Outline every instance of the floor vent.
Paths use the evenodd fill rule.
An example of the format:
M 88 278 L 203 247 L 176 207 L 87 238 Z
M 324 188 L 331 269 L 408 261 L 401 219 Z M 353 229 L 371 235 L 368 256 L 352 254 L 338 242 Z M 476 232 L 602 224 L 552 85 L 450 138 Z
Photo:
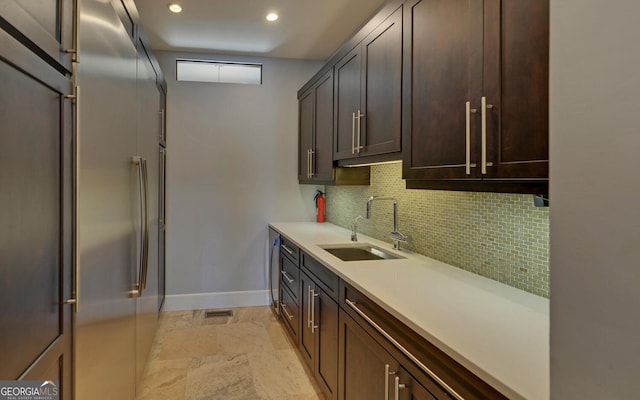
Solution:
M 211 318 L 228 317 L 232 317 L 233 315 L 233 311 L 231 310 L 206 310 L 205 313 L 204 318 Z

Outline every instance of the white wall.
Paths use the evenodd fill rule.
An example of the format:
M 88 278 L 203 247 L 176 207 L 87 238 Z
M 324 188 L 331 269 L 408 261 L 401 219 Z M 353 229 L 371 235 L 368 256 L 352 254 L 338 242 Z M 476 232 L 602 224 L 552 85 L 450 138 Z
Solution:
M 225 307 L 266 303 L 265 251 L 268 221 L 312 221 L 316 214 L 313 199 L 316 186 L 298 185 L 297 178 L 297 91 L 323 64 L 318 62 L 248 57 L 157 52 L 168 86 L 167 125 L 168 170 L 167 175 L 167 309 Z M 175 81 L 175 57 L 235 61 L 263 63 L 263 84 L 258 86 Z
M 551 76 L 550 80 L 551 178 L 550 196 L 551 250 L 551 397 L 558 400 L 621 399 L 640 399 L 640 22 L 640 0 L 603 1 L 599 0 L 551 0 Z

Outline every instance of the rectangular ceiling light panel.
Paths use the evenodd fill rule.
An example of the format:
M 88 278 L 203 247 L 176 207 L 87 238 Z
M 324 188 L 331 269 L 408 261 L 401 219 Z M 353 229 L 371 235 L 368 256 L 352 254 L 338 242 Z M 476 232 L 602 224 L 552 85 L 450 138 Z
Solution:
M 235 63 L 194 60 L 182 60 L 178 59 L 176 61 L 177 81 L 184 81 L 247 84 L 251 84 L 258 85 L 262 84 L 262 64 Z

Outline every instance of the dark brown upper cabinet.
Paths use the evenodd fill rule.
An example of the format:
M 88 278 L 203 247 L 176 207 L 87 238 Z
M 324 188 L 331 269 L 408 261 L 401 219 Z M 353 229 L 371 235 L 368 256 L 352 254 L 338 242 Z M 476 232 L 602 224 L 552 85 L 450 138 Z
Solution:
M 379 160 L 375 159 L 369 160 L 370 156 L 387 155 L 384 160 L 401 159 L 401 152 L 402 48 L 402 7 L 399 7 L 349 52 L 340 59 L 335 66 L 335 88 L 334 103 L 335 121 L 333 158 L 343 164 L 360 163 Z
M 299 96 L 299 160 L 298 175 L 299 183 L 320 184 L 369 184 L 369 168 L 354 168 L 346 169 L 333 167 L 333 107 L 334 93 L 333 70 L 330 70 L 322 76 L 307 90 Z
M 410 0 L 404 4 L 403 139 L 403 176 L 409 188 L 423 188 L 518 192 L 545 192 L 548 184 L 548 82 L 549 0 Z
M 299 102 L 299 147 L 299 181 L 327 181 L 332 179 L 332 172 L 333 162 L 331 149 L 332 145 L 333 127 L 331 123 L 333 119 L 333 74 L 331 70 L 318 80 L 316 84 L 300 97 Z

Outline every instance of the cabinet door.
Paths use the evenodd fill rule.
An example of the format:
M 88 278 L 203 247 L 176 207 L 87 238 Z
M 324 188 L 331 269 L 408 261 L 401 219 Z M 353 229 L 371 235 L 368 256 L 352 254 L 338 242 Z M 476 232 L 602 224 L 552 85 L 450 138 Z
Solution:
M 340 60 L 335 66 L 335 85 L 334 104 L 335 114 L 334 147 L 333 158 L 337 160 L 357 157 L 355 134 L 357 134 L 357 124 L 354 118 L 362 110 L 360 106 L 361 84 L 361 46 L 358 45 Z
M 74 27 L 73 0 L 44 1 L 40 0 L 3 0 L 0 6 L 0 25 L 33 51 L 37 51 L 38 54 L 60 72 L 71 72 L 71 54 L 65 50 L 73 50 L 73 31 Z M 7 23 L 13 28 L 8 28 L 3 22 Z
M 299 157 L 298 178 L 300 182 L 306 181 L 310 180 L 311 160 L 310 150 L 313 148 L 313 117 L 314 113 L 313 94 L 313 89 L 309 89 L 299 100 Z
M 484 83 L 483 94 L 492 108 L 487 109 L 487 161 L 494 165 L 487 167 L 487 177 L 502 178 L 548 178 L 548 116 L 549 0 L 485 0 L 484 49 Z
M 363 69 L 361 83 L 362 112 L 364 116 L 360 122 L 362 148 L 360 155 L 373 155 L 401 151 L 401 143 L 402 43 L 402 8 L 399 8 L 377 28 L 365 38 L 362 44 L 363 57 L 362 62 Z
M 329 71 L 318 83 L 314 88 L 315 103 L 314 108 L 315 113 L 314 118 L 315 124 L 314 129 L 313 164 L 313 179 L 319 181 L 331 181 L 333 178 L 333 133 L 334 126 L 333 113 L 333 92 L 334 88 L 333 79 L 333 71 Z
M 387 372 L 398 371 L 399 365 L 364 329 L 342 310 L 340 310 L 339 318 L 339 400 L 383 400 L 390 396 L 391 384 L 391 379 Z
M 73 229 L 73 135 L 72 102 L 63 97 L 72 93 L 70 81 L 6 33 L 0 29 L 0 157 L 0 277 L 0 303 L 2 307 L 0 314 L 0 377 L 7 380 L 12 379 L 59 381 L 60 398 L 70 399 L 72 392 L 73 347 L 72 342 L 72 306 L 64 302 L 72 297 Z
M 478 140 L 468 133 L 476 131 L 480 121 L 477 113 L 466 112 L 466 105 L 469 101 L 471 110 L 479 108 L 482 79 L 482 3 L 465 0 L 411 0 L 404 5 L 404 41 L 403 142 L 405 147 L 403 157 L 403 178 L 408 179 L 458 179 L 476 175 L 476 168 L 467 169 L 467 156 L 472 167 L 476 165 L 479 148 Z M 467 116 L 471 122 L 467 130 Z
M 322 289 L 316 288 L 318 296 L 315 299 L 313 321 L 317 327 L 314 329 L 316 334 L 315 374 L 327 399 L 337 399 L 338 387 L 338 329 L 339 309 L 337 303 L 326 293 Z
M 312 326 L 312 308 L 314 305 L 314 293 L 316 286 L 308 276 L 306 273 L 300 273 L 301 291 L 301 303 L 300 301 L 301 311 L 300 348 L 303 358 L 313 371 L 313 368 L 316 342 L 316 338 Z

